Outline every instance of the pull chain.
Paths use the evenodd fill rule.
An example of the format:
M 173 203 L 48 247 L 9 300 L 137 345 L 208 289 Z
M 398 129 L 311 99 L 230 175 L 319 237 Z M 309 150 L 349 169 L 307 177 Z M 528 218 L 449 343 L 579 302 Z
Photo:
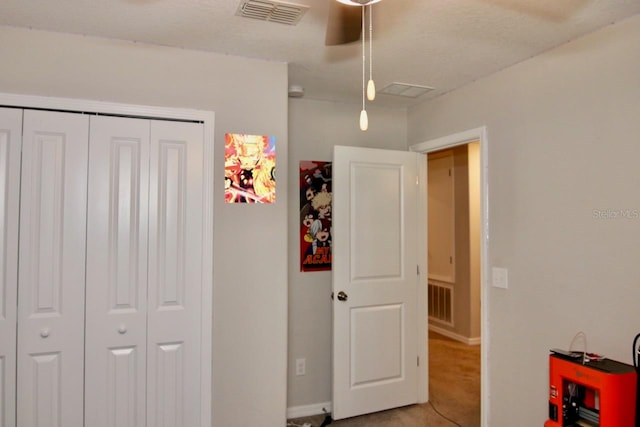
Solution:
M 369 20 L 369 79 L 367 87 L 367 97 L 369 101 L 375 100 L 376 92 L 375 85 L 372 72 L 373 68 L 373 54 L 372 43 L 373 39 L 372 34 L 373 30 L 372 21 L 372 6 L 370 5 L 368 6 Z
M 366 33 L 367 32 L 363 31 L 362 43 L 362 110 L 360 116 L 360 120 L 359 124 L 362 131 L 366 131 L 368 128 L 368 118 L 366 110 L 365 89 L 366 71 L 366 47 L 365 45 Z M 362 6 L 362 27 L 364 31 L 365 28 L 365 6 Z

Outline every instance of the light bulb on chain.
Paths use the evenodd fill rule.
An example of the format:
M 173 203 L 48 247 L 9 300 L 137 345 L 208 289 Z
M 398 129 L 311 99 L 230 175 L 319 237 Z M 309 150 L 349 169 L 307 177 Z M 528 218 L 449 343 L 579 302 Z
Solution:
M 367 131 L 368 127 L 368 118 L 367 111 L 364 109 L 363 109 L 360 114 L 360 118 L 359 123 L 361 132 L 362 131 Z
M 370 6 L 368 7 L 369 19 L 369 80 L 367 86 L 367 100 L 371 101 L 375 100 L 376 92 L 375 85 L 372 72 L 373 68 L 373 54 L 372 43 L 373 39 L 372 34 L 372 7 Z

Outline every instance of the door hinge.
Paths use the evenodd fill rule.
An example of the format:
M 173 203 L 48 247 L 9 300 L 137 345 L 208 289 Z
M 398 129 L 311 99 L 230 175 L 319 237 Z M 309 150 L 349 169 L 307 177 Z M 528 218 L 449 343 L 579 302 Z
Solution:
M 416 175 L 416 185 L 419 185 L 419 177 L 420 176 Z
M 418 355 L 417 360 L 417 366 L 420 366 L 420 358 Z
M 419 277 L 420 273 L 420 269 L 418 264 L 417 266 L 417 274 Z

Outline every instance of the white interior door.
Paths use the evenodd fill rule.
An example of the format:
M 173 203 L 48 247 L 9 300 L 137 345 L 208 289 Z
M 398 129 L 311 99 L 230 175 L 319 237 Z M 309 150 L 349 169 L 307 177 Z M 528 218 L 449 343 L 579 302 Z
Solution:
M 16 109 L 0 108 L 0 426 L 15 426 L 16 382 L 16 338 L 17 316 L 18 262 L 18 234 L 20 165 L 22 130 L 22 110 Z
M 86 332 L 85 425 L 93 427 L 142 427 L 146 425 L 147 268 L 148 207 L 149 185 L 149 150 L 150 120 L 101 116 L 91 117 L 89 177 L 86 308 Z
M 202 288 L 201 284 L 203 241 L 203 126 L 196 123 L 176 123 L 157 121 L 151 126 L 149 222 L 148 352 L 147 421 L 149 426 L 178 427 L 200 426 L 201 381 L 200 368 L 201 343 L 200 338 Z
M 333 419 L 341 419 L 418 402 L 418 347 L 417 336 L 418 254 L 417 198 L 418 157 L 417 153 L 337 146 L 334 150 L 333 169 L 333 289 L 335 297 L 333 304 Z
M 21 427 L 79 427 L 83 426 L 84 317 L 86 217 L 88 142 L 88 116 L 78 114 L 24 110 L 20 223 L 17 375 L 17 424 Z

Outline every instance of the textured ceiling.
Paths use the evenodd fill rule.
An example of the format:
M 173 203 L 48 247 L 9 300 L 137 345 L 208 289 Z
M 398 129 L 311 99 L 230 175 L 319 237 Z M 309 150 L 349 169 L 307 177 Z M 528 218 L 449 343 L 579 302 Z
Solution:
M 640 0 L 384 0 L 374 6 L 373 75 L 379 89 L 394 81 L 435 87 L 433 91 L 414 100 L 391 95 L 378 95 L 375 104 L 393 107 L 405 107 L 440 95 L 592 31 L 640 12 Z M 323 42 L 330 0 L 286 0 L 310 7 L 297 25 L 293 26 L 235 16 L 240 0 L 1 0 L 0 5 L 0 24 L 60 32 L 73 33 L 287 62 L 289 66 L 289 83 L 303 86 L 306 98 L 358 103 L 361 99 L 361 46 L 358 42 L 347 45 L 326 47 Z

